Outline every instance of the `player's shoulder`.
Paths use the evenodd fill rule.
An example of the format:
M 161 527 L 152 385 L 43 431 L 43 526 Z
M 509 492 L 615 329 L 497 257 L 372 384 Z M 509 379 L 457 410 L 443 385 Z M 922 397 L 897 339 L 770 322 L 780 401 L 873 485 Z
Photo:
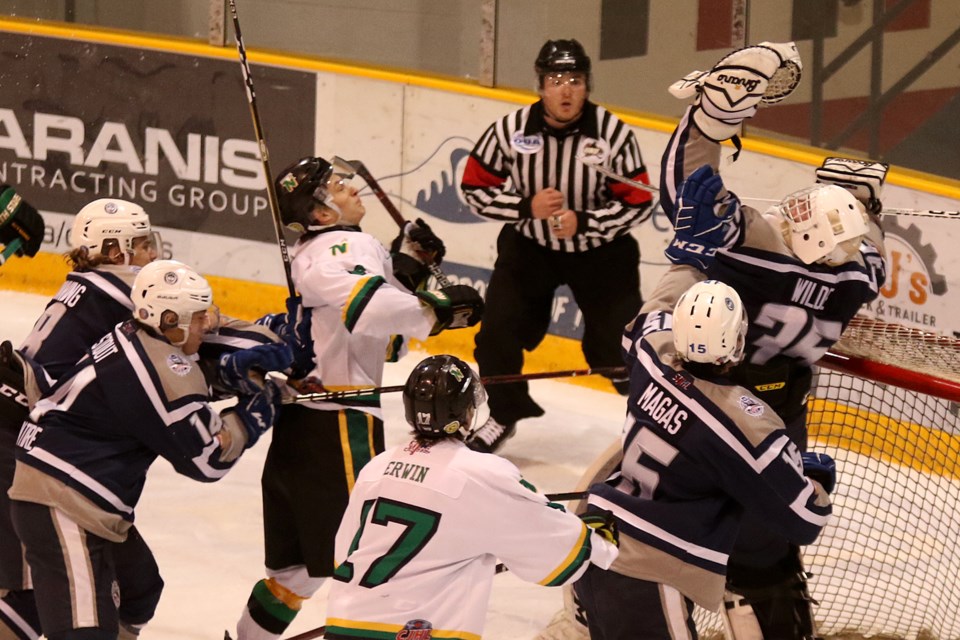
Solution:
M 169 402 L 175 402 L 189 397 L 193 399 L 198 396 L 207 397 L 207 385 L 198 362 L 185 355 L 181 349 L 156 336 L 131 319 L 118 324 L 113 332 L 109 334 L 99 343 L 101 349 L 105 349 L 104 341 L 111 340 L 117 342 L 115 347 L 121 352 L 138 374 L 137 379 L 151 397 L 159 396 Z M 93 354 L 95 361 L 97 356 L 95 344 Z
M 784 422 L 767 403 L 757 397 L 746 388 L 738 385 L 702 379 L 697 379 L 696 386 L 709 400 L 709 404 L 706 408 L 729 429 L 736 429 L 754 448 L 766 440 L 771 433 L 784 428 Z

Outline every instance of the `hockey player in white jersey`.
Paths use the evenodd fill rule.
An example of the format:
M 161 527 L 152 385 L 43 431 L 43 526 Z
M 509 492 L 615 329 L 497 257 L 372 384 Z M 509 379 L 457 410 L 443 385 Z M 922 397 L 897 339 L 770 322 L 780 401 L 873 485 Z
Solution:
M 742 359 L 748 320 L 736 290 L 718 281 L 700 281 L 683 293 L 672 312 L 661 303 L 674 295 L 662 280 L 655 294 L 624 332 L 624 349 L 630 380 L 628 413 L 623 432 L 622 462 L 605 482 L 591 486 L 587 514 L 597 509 L 612 511 L 620 531 L 620 555 L 607 572 L 591 566 L 574 588 L 586 613 L 591 637 L 605 640 L 698 638 L 692 616 L 694 603 L 714 611 L 722 606 L 727 559 L 745 513 L 761 514 L 771 526 L 797 545 L 811 543 L 830 519 L 831 507 L 828 496 L 835 482 L 834 464 L 826 454 L 801 453 L 789 438 L 779 417 L 749 390 L 731 383 L 725 374 Z
M 292 360 L 286 344 L 261 345 L 221 360 L 228 382 L 243 374 L 247 390 L 238 389 L 238 404 L 219 413 L 209 403 L 208 386 L 194 359 L 206 329 L 213 294 L 207 282 L 192 269 L 176 261 L 154 261 L 140 270 L 130 291 L 135 313 L 90 347 L 85 356 L 38 401 L 19 432 L 15 476 L 9 492 L 13 522 L 31 569 L 42 631 L 49 638 L 102 640 L 135 637 L 139 629 L 119 627 L 115 554 L 130 532 L 149 468 L 158 456 L 166 458 L 178 472 L 203 483 L 222 479 L 247 448 L 272 425 L 281 394 L 272 381 L 253 383 L 252 369 L 283 370 Z
M 283 222 L 302 234 L 292 251 L 292 277 L 302 300 L 299 313 L 287 313 L 286 322 L 298 328 L 308 321 L 311 328 L 307 342 L 305 378 L 294 383 L 303 392 L 319 386 L 329 389 L 380 386 L 385 362 L 394 360 L 405 351 L 407 338 L 424 339 L 443 330 L 471 326 L 479 321 L 484 302 L 474 288 L 459 284 L 436 291 L 425 290 L 428 271 L 424 260 L 442 257 L 443 244 L 424 223 L 408 223 L 396 240 L 394 256 L 374 237 L 359 228 L 366 211 L 354 186 L 350 167 L 336 167 L 321 157 L 308 157 L 279 172 L 275 182 Z M 280 637 L 302 606 L 334 571 L 334 536 L 359 471 L 385 446 L 379 395 L 370 395 L 341 400 L 283 406 L 262 473 L 266 578 L 255 583 L 237 625 L 238 640 L 264 640 Z
M 519 578 L 551 587 L 576 581 L 591 564 L 606 569 L 617 555 L 616 533 L 609 518 L 599 514 L 583 521 L 537 492 L 507 459 L 470 450 L 463 441 L 472 433 L 476 411 L 486 395 L 477 375 L 464 362 L 450 355 L 431 356 L 417 365 L 406 382 L 403 395 L 406 420 L 413 430 L 412 439 L 375 457 L 359 475 L 336 538 L 336 570 L 328 601 L 326 639 L 372 640 L 412 637 L 476 640 L 481 637 L 498 559 Z

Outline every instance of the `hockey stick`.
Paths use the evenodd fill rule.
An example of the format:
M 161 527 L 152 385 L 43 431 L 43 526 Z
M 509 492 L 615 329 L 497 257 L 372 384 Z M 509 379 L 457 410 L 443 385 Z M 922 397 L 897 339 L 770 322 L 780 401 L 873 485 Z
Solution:
M 614 180 L 653 194 L 659 194 L 659 188 L 648 184 L 619 175 L 612 170 L 600 164 L 599 156 L 594 156 L 589 154 L 589 148 L 585 147 L 579 151 L 576 156 L 576 160 L 598 172 L 602 175 Z
M 625 367 L 599 367 L 588 369 L 541 372 L 526 374 L 510 374 L 482 377 L 481 381 L 484 385 L 495 384 L 503 384 L 530 380 L 585 376 L 590 375 L 606 375 L 610 376 L 625 375 L 626 371 Z M 307 393 L 283 398 L 283 404 L 289 404 L 331 400 L 335 400 L 402 391 L 406 385 L 391 385 L 393 386 L 370 387 L 333 391 L 322 391 L 314 393 Z
M 335 157 L 334 162 L 340 162 L 354 168 L 356 174 L 362 178 L 371 189 L 391 217 L 402 230 L 407 222 L 382 188 L 366 167 L 362 161 L 358 160 L 348 161 Z M 426 265 L 430 272 L 442 287 L 448 287 L 452 284 L 436 263 L 431 262 Z
M 0 252 L 0 266 L 1 266 L 22 247 L 22 238 L 17 237 L 5 246 L 2 252 Z
M 235 0 L 229 0 L 236 37 L 237 45 L 248 103 L 255 133 L 259 147 L 276 238 L 281 253 L 288 290 L 290 297 L 294 297 L 296 292 L 292 277 L 291 260 L 283 234 L 283 226 L 279 210 L 279 206 L 269 164 L 269 156 L 257 104 L 254 86 L 242 37 L 238 14 Z

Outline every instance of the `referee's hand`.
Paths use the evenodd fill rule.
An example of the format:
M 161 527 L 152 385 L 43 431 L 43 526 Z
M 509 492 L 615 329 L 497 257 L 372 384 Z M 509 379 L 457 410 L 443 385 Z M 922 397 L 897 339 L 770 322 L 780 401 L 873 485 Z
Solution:
M 572 238 L 576 234 L 577 228 L 577 215 L 571 210 L 565 209 L 557 212 L 549 218 L 549 226 L 551 234 L 558 239 L 564 240 Z
M 531 212 L 533 217 L 537 219 L 546 219 L 552 215 L 558 214 L 564 205 L 564 197 L 562 193 L 556 189 L 552 188 L 547 188 L 535 194 L 531 200 Z

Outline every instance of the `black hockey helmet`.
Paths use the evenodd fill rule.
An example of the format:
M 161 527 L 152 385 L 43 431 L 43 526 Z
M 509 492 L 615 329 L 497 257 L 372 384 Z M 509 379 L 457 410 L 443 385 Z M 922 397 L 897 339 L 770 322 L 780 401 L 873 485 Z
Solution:
M 486 400 L 486 393 L 477 375 L 465 362 L 451 355 L 439 355 L 426 358 L 415 367 L 408 378 L 403 391 L 403 398 L 406 420 L 419 435 L 430 438 L 441 438 L 457 434 L 464 438 L 469 434 L 476 408 Z
M 291 229 L 303 233 L 312 222 L 312 213 L 316 204 L 323 204 L 327 194 L 327 184 L 333 172 L 333 165 L 323 158 L 309 156 L 303 158 L 280 172 L 275 181 L 275 188 L 282 222 Z
M 548 40 L 542 47 L 536 59 L 534 67 L 541 87 L 544 76 L 552 73 L 575 72 L 582 72 L 586 74 L 589 88 L 591 69 L 591 60 L 580 43 L 574 39 L 562 39 L 558 40 Z

